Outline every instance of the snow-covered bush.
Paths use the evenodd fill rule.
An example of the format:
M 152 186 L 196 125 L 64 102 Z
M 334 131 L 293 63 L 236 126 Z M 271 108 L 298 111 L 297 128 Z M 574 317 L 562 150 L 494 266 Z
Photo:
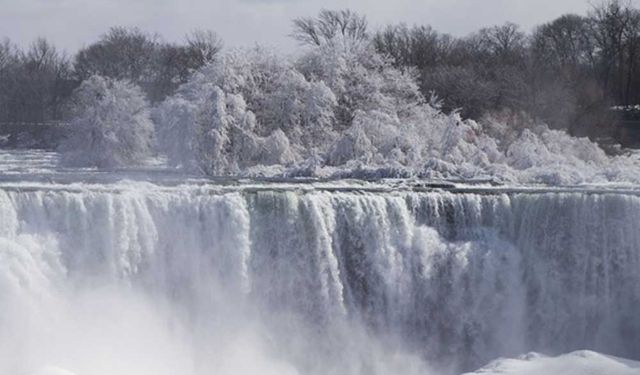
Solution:
M 139 163 L 149 156 L 153 138 L 153 124 L 150 119 L 148 105 L 140 88 L 129 83 L 96 76 L 91 76 L 74 93 L 70 106 L 71 127 L 69 136 L 61 144 L 59 148 L 63 155 L 63 160 L 70 165 L 106 168 L 122 167 Z
M 323 82 L 309 81 L 286 61 L 261 48 L 247 51 L 232 51 L 195 74 L 190 82 L 181 87 L 176 95 L 162 103 L 156 112 L 162 148 L 167 152 L 171 163 L 212 175 L 240 173 L 244 169 L 257 165 L 288 164 L 323 151 L 324 147 L 336 138 L 333 127 L 335 96 Z
M 537 123 L 525 115 L 505 114 L 480 121 L 462 120 L 458 113 L 444 114 L 435 98 L 428 100 L 421 96 L 412 72 L 399 70 L 364 41 L 344 43 L 340 38 L 313 46 L 295 60 L 287 60 L 261 48 L 229 52 L 198 72 L 156 111 L 160 144 L 174 165 L 212 175 L 262 175 L 344 177 L 414 177 L 457 179 L 491 179 L 509 182 L 526 182 L 556 184 L 633 180 L 631 171 L 640 171 L 638 162 L 625 157 L 610 158 L 595 144 L 586 139 L 575 138 Z

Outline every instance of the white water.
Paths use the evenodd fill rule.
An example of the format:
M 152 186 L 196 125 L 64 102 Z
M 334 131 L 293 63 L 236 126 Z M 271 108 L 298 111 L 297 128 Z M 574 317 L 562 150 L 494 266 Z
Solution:
M 139 182 L 98 184 L 4 183 L 0 189 L 0 374 L 154 375 L 249 374 L 419 374 L 472 370 L 499 356 L 512 357 L 530 351 L 558 354 L 582 348 L 633 359 L 640 359 L 640 197 L 633 191 L 512 191 L 464 189 L 455 193 L 439 190 L 388 189 L 384 186 L 249 184 L 231 185 L 191 184 L 171 187 Z

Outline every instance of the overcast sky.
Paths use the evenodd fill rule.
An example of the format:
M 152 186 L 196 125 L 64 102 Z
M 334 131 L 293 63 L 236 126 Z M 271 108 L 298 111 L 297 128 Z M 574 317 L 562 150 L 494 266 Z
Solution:
M 134 26 L 161 34 L 169 41 L 179 41 L 188 31 L 198 28 L 215 30 L 224 40 L 226 46 L 245 46 L 257 43 L 272 46 L 284 52 L 291 51 L 296 44 L 287 37 L 293 17 L 315 15 L 320 8 L 338 9 L 349 8 L 366 15 L 373 27 L 389 23 L 429 24 L 438 30 L 456 35 L 464 35 L 486 25 L 499 24 L 508 21 L 516 22 L 528 30 L 534 26 L 568 12 L 583 14 L 590 8 L 588 0 L 328 0 L 107 0 L 0 0 L 0 38 L 6 37 L 23 46 L 38 36 L 44 36 L 70 52 L 90 43 L 111 26 L 115 25 Z

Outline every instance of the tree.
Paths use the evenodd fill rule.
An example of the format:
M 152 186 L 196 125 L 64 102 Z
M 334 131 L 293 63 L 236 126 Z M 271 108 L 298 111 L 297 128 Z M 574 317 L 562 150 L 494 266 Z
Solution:
M 596 86 L 597 60 L 597 47 L 592 33 L 591 22 L 587 17 L 569 14 L 562 16 L 551 22 L 542 25 L 535 30 L 531 38 L 530 84 L 532 92 L 529 111 L 554 128 L 566 128 L 573 133 L 578 132 L 576 124 L 586 127 L 585 115 L 589 112 L 607 110 L 601 101 L 602 95 L 593 91 Z
M 73 95 L 70 106 L 71 131 L 69 137 L 62 142 L 59 148 L 63 155 L 63 159 L 67 164 L 103 168 L 121 167 L 141 163 L 150 154 L 153 138 L 153 125 L 150 119 L 147 103 L 141 90 L 131 83 L 111 79 L 95 75 L 85 80 Z
M 444 102 L 442 108 L 446 111 L 460 110 L 463 117 L 480 118 L 488 111 L 510 108 L 523 109 L 528 99 L 527 70 L 527 48 L 526 37 L 515 24 L 509 23 L 504 25 L 486 28 L 465 38 L 454 38 L 446 34 L 440 34 L 427 26 L 415 26 L 409 29 L 406 25 L 390 26 L 373 36 L 373 43 L 377 51 L 392 58 L 395 66 L 402 69 L 417 68 L 421 93 L 426 97 L 434 93 Z
M 136 28 L 113 27 L 95 43 L 79 51 L 75 58 L 74 69 L 79 79 L 83 80 L 95 74 L 119 80 L 129 80 L 142 88 L 152 102 L 160 101 L 172 93 L 180 84 L 184 83 L 193 72 L 213 60 L 222 47 L 222 43 L 215 33 L 211 31 L 196 30 L 187 36 L 184 46 L 162 42 L 158 35 L 146 33 Z
M 481 29 L 475 36 L 479 49 L 485 53 L 493 62 L 497 62 L 501 64 L 505 64 L 514 65 L 523 63 L 525 57 L 526 47 L 526 37 L 524 33 L 520 31 L 519 26 L 513 23 L 506 23 L 503 25 Z
M 586 17 L 570 14 L 562 16 L 551 22 L 539 26 L 535 31 L 531 39 L 531 46 L 533 57 L 536 63 L 551 69 L 568 81 L 576 79 L 581 75 L 594 68 L 596 55 L 596 46 L 591 30 L 590 20 Z
M 5 72 L 3 82 L 5 89 L 6 110 L 5 115 L 7 121 L 43 122 L 49 120 L 61 119 L 63 102 L 70 94 L 73 88 L 70 64 L 65 54 L 60 52 L 50 43 L 46 39 L 37 38 L 26 51 L 11 50 L 8 43 L 4 49 L 5 61 L 5 67 L 0 69 Z
M 333 109 L 336 103 L 333 94 L 325 84 L 308 80 L 293 68 L 290 63 L 263 49 L 229 52 L 194 74 L 188 83 L 180 87 L 176 95 L 165 100 L 156 113 L 161 148 L 167 153 L 172 164 L 191 170 L 213 175 L 232 174 L 252 167 L 277 164 L 282 165 L 321 152 L 333 138 Z
M 79 51 L 75 58 L 74 69 L 79 78 L 83 80 L 95 75 L 99 75 L 118 80 L 128 80 L 137 84 L 144 83 L 149 80 L 154 67 L 156 47 L 158 43 L 157 36 L 147 34 L 136 28 L 113 27 L 101 37 L 99 41 Z
M 157 102 L 162 100 L 174 92 L 182 84 L 186 83 L 190 76 L 196 71 L 205 65 L 212 63 L 222 48 L 222 42 L 214 32 L 210 31 L 197 30 L 186 36 L 186 45 L 162 43 L 158 45 L 156 53 L 157 62 L 150 86 L 147 92 L 152 102 Z
M 18 56 L 17 49 L 8 39 L 4 39 L 0 44 L 0 121 L 9 121 L 10 117 L 9 113 L 10 109 L 10 102 L 16 88 L 14 83 L 15 79 L 15 74 L 18 64 Z
M 344 41 L 360 42 L 368 39 L 367 26 L 367 19 L 349 10 L 334 11 L 325 9 L 320 11 L 319 15 L 315 18 L 298 18 L 293 21 L 294 27 L 292 37 L 303 44 L 319 46 L 326 43 L 330 42 L 336 38 L 340 38 Z
M 0 44 L 0 71 L 2 71 L 8 67 L 15 59 L 16 53 L 15 48 L 12 44 L 9 39 L 4 39 Z
M 186 40 L 187 65 L 190 69 L 195 70 L 209 63 L 213 62 L 217 54 L 221 51 L 223 44 L 217 34 L 209 30 L 200 30 L 198 29 L 187 35 Z
M 497 100 L 498 90 L 496 83 L 485 79 L 472 67 L 447 65 L 424 70 L 421 78 L 423 91 L 431 90 L 442 100 L 443 105 L 442 109 L 447 112 L 458 110 L 464 118 L 480 119 L 488 110 L 493 108 Z
M 113 27 L 101 37 L 99 41 L 80 50 L 76 55 L 74 65 L 74 70 L 80 82 L 94 75 L 98 75 L 117 80 L 127 80 L 141 87 L 151 100 L 156 101 L 158 94 L 156 75 L 160 68 L 160 44 L 158 35 L 148 34 L 137 28 Z
M 633 104 L 631 98 L 631 86 L 637 65 L 637 58 L 640 36 L 640 14 L 638 10 L 631 7 L 630 3 L 620 0 L 608 0 L 594 7 L 590 15 L 593 29 L 593 33 L 599 52 L 598 56 L 599 76 L 603 86 L 605 95 L 610 94 L 618 104 L 626 105 Z
M 413 66 L 421 70 L 451 63 L 450 58 L 456 42 L 450 35 L 438 33 L 429 26 L 416 26 L 410 29 L 404 24 L 393 26 L 389 26 L 374 35 L 373 40 L 373 44 L 378 52 L 393 58 L 396 66 Z

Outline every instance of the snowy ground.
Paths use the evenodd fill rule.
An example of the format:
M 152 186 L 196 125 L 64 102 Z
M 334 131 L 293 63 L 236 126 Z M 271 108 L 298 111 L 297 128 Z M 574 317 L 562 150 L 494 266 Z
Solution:
M 635 375 L 640 374 L 640 362 L 631 361 L 604 355 L 590 351 L 579 351 L 556 357 L 549 357 L 535 353 L 531 353 L 516 359 L 499 359 L 476 371 L 467 375 L 560 375 Z

